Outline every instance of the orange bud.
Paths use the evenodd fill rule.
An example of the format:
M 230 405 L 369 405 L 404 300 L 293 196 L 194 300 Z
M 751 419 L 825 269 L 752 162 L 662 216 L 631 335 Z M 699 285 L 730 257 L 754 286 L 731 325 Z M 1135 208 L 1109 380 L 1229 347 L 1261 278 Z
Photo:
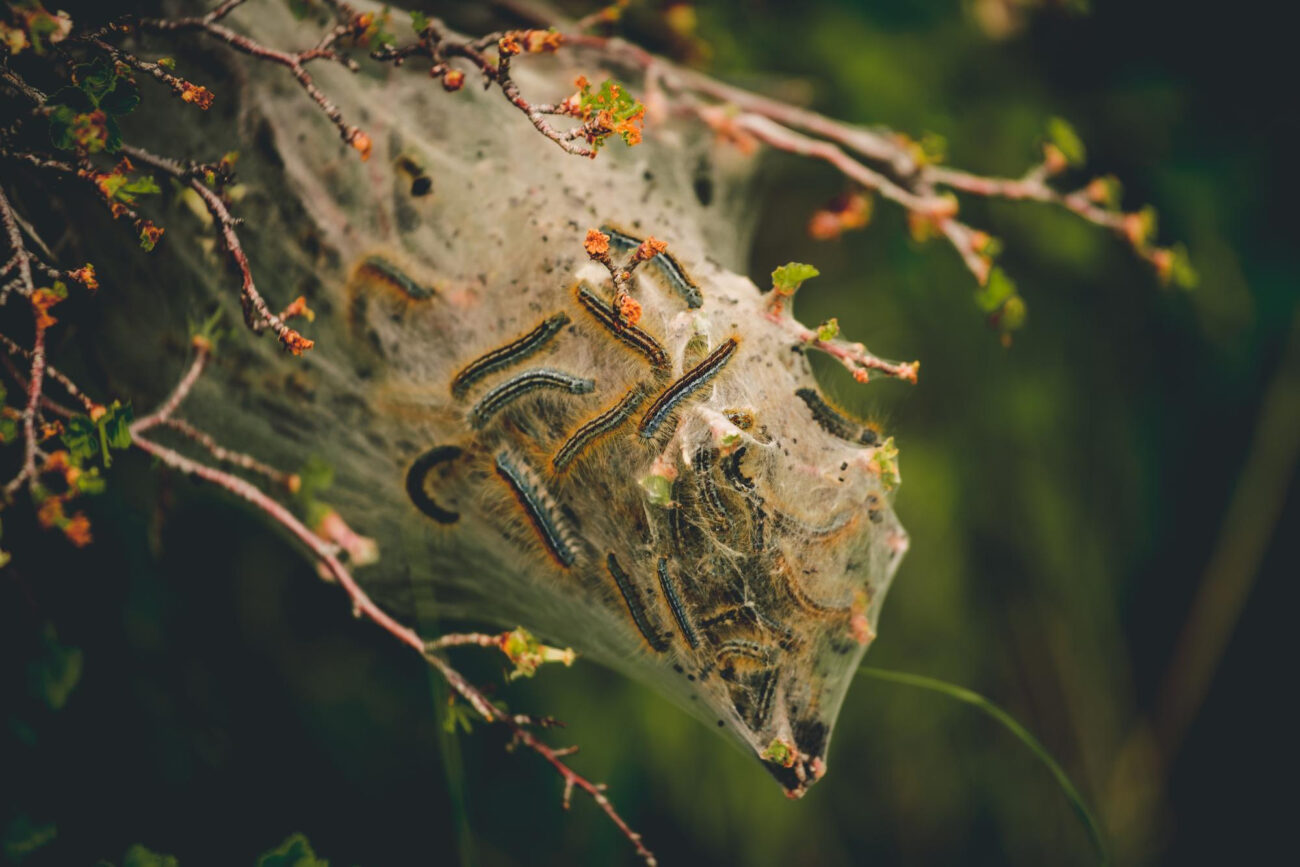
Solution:
M 372 149 L 373 143 L 369 136 L 364 132 L 359 129 L 354 128 L 349 138 L 349 144 L 360 153 L 361 159 L 364 161 L 369 159 Z
M 442 87 L 448 92 L 455 92 L 463 87 L 465 80 L 465 75 L 462 71 L 453 69 L 446 72 L 442 78 Z
M 1069 167 L 1069 161 L 1065 154 L 1056 145 L 1049 143 L 1043 144 L 1044 164 L 1049 175 L 1055 175 L 1059 174 Z
M 84 513 L 77 512 L 63 528 L 65 534 L 71 543 L 77 547 L 85 547 L 93 542 L 90 523 Z
M 499 51 L 502 56 L 511 56 L 519 54 L 522 49 L 516 32 L 511 32 L 506 34 L 499 40 L 498 45 Z
M 304 337 L 298 332 L 293 329 L 287 329 L 281 336 L 281 340 L 290 353 L 296 356 L 300 355 L 305 351 L 311 349 L 314 345 L 314 341 Z
M 808 223 L 807 232 L 810 238 L 821 241 L 835 240 L 841 236 L 843 229 L 840 217 L 828 210 L 823 209 L 814 212 Z
M 636 325 L 640 320 L 642 313 L 642 306 L 634 299 L 629 295 L 624 295 L 620 302 L 619 309 L 620 316 L 623 322 L 629 325 Z
M 608 256 L 610 237 L 596 229 L 590 229 L 588 232 L 584 241 L 584 248 L 591 258 L 602 259 Z
M 69 273 L 70 278 L 80 283 L 88 289 L 93 290 L 99 288 L 99 284 L 97 280 L 93 264 L 87 263 L 86 265 Z

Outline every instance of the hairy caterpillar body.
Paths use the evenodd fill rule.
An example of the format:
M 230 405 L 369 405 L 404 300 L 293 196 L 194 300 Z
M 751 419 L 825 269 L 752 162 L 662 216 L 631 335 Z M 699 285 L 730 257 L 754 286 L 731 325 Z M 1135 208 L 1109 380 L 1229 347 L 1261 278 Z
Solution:
M 246 223 L 259 229 L 246 243 L 264 291 L 306 296 L 318 319 L 309 329 L 317 347 L 301 359 L 280 359 L 270 340 L 246 341 L 199 391 L 192 411 L 230 439 L 289 464 L 315 453 L 334 466 L 335 484 L 325 496 L 358 531 L 378 540 L 380 561 L 356 573 L 380 601 L 432 633 L 439 617 L 466 617 L 527 628 L 653 686 L 760 757 L 787 792 L 798 796 L 823 773 L 831 730 L 850 679 L 874 633 L 880 607 L 908 541 L 873 461 L 875 439 L 819 399 L 809 365 L 785 330 L 765 316 L 765 298 L 742 271 L 750 217 L 746 191 L 754 160 L 693 123 L 653 118 L 642 146 L 610 146 L 594 161 L 569 156 L 541 137 L 499 94 L 470 87 L 449 95 L 412 69 L 355 75 L 324 65 L 313 69 L 323 88 L 375 141 L 367 163 L 341 144 L 328 120 L 305 105 L 294 81 L 262 70 L 248 76 L 235 126 L 260 143 L 266 169 L 241 163 Z M 610 226 L 612 251 L 626 250 L 652 234 L 670 250 L 635 274 L 631 290 L 643 313 L 634 327 L 615 321 L 609 273 L 583 254 L 585 232 Z M 539 99 L 559 102 L 596 61 L 575 49 L 515 65 L 516 80 Z M 230 303 L 224 276 L 178 242 L 173 254 L 185 277 Z M 297 31 L 286 11 L 258 9 L 255 24 L 265 39 L 291 41 Z M 431 180 L 432 189 L 412 190 L 411 164 Z M 161 314 L 144 307 L 131 313 L 137 325 Z M 698 196 L 702 171 L 713 193 Z

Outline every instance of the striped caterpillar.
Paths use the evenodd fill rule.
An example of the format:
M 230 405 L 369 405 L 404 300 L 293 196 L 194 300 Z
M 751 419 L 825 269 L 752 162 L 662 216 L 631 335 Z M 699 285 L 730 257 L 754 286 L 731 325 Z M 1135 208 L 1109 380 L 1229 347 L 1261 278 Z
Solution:
M 426 78 L 397 70 L 361 77 L 321 65 L 318 77 L 342 109 L 372 132 L 374 151 L 365 164 L 340 145 L 326 117 L 302 109 L 296 85 L 277 76 L 249 76 L 240 118 L 253 126 L 282 164 L 244 170 L 246 221 L 260 230 L 246 243 L 265 283 L 302 291 L 319 315 L 312 332 L 318 346 L 289 372 L 266 340 L 245 347 L 199 391 L 208 426 L 286 463 L 317 453 L 335 468 L 330 500 L 358 531 L 378 540 L 381 560 L 357 573 L 377 599 L 432 633 L 443 616 L 521 625 L 648 683 L 757 755 L 790 795 L 800 795 L 823 773 L 831 729 L 855 669 L 874 634 L 881 604 L 907 543 L 875 461 L 876 441 L 819 399 L 810 367 L 742 271 L 749 224 L 746 188 L 754 160 L 696 125 L 666 122 L 635 149 L 609 148 L 595 161 L 575 159 L 531 133 L 526 120 L 495 93 L 436 93 Z M 602 226 L 621 255 L 652 234 L 669 248 L 637 272 L 630 288 L 643 313 L 635 326 L 618 321 L 609 273 L 583 255 L 583 236 Z M 531 92 L 566 94 L 583 58 L 576 52 L 518 68 L 516 76 Z M 180 255 L 184 276 L 221 292 L 220 275 Z M 418 165 L 433 187 L 412 193 L 409 166 Z M 259 10 L 260 31 L 293 25 Z M 707 172 L 711 196 L 698 195 L 700 171 Z

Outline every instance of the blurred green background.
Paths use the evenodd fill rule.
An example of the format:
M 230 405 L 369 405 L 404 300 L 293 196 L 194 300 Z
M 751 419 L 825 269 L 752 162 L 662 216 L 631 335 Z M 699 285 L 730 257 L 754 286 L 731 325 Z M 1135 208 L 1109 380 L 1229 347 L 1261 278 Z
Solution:
M 1048 116 L 1068 117 L 1089 146 L 1090 170 L 1123 178 L 1128 208 L 1149 202 L 1160 208 L 1162 241 L 1185 240 L 1202 281 L 1193 293 L 1164 290 L 1118 240 L 1046 207 L 964 201 L 967 216 L 1008 243 L 1003 260 L 1029 305 L 1029 324 L 1005 350 L 971 301 L 972 282 L 948 246 L 914 244 L 897 209 L 879 203 L 870 227 L 829 244 L 806 237 L 808 215 L 845 188 L 829 168 L 777 159 L 766 182 L 751 275 L 758 282 L 785 260 L 812 262 L 823 271 L 797 299 L 804 322 L 838 316 L 844 331 L 886 357 L 922 359 L 921 384 L 855 387 L 843 370 L 823 364 L 823 389 L 848 408 L 881 421 L 900 443 L 904 483 L 896 507 L 913 538 L 867 663 L 944 678 L 985 693 L 1018 716 L 1062 761 L 1102 820 L 1119 863 L 1178 864 L 1261 861 L 1291 839 L 1285 790 L 1295 719 L 1282 707 L 1300 523 L 1295 455 L 1300 447 L 1300 336 L 1294 143 L 1300 122 L 1288 81 L 1288 36 L 1264 3 L 1095 2 L 1089 15 L 1027 0 L 883 0 L 871 3 L 739 1 L 694 5 L 697 60 L 718 75 L 807 100 L 836 117 L 946 137 L 950 163 L 984 173 L 1019 174 L 1033 159 Z M 6 512 L 6 542 L 27 535 L 21 559 L 0 575 L 0 717 L 0 820 L 13 840 L 47 828 L 54 836 L 23 864 L 90 864 L 141 843 L 190 865 L 246 864 L 296 830 L 333 864 L 633 864 L 632 850 L 587 799 L 562 814 L 559 779 L 534 755 L 505 753 L 502 733 L 483 728 L 452 738 L 441 731 L 443 692 L 417 660 L 349 611 L 289 546 L 223 499 L 178 478 L 161 478 L 136 454 L 116 463 L 109 492 L 90 506 L 99 545 L 78 553 Z M 567 721 L 551 740 L 582 745 L 575 766 L 608 785 L 616 802 L 665 864 L 1095 864 L 1086 836 L 1044 768 L 1002 729 L 967 706 L 906 687 L 862 679 L 849 693 L 830 753 L 830 773 L 802 802 L 787 802 L 760 766 L 644 688 L 584 662 L 505 687 L 497 659 L 468 650 L 457 659 L 517 707 Z M 691 47 L 661 26 L 665 7 L 644 4 L 629 17 L 633 33 L 662 51 Z

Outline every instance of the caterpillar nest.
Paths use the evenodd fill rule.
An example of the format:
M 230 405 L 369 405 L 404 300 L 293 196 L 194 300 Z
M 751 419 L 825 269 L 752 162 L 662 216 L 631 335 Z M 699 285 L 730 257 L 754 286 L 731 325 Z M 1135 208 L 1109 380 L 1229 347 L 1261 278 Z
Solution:
M 431 632 L 436 618 L 456 617 L 526 628 L 655 688 L 759 758 L 789 794 L 799 795 L 824 773 L 832 728 L 852 676 L 874 635 L 880 608 L 908 541 L 891 507 L 895 479 L 875 434 L 841 417 L 822 400 L 786 313 L 772 316 L 767 296 L 742 274 L 752 217 L 751 179 L 756 158 L 715 137 L 699 120 L 654 119 L 639 147 L 607 146 L 595 160 L 573 157 L 540 136 L 500 93 L 469 86 L 449 95 L 415 70 L 385 68 L 355 75 L 325 63 L 312 69 L 323 91 L 370 136 L 374 150 L 361 162 L 291 79 L 233 59 L 244 89 L 228 128 L 259 145 L 240 165 L 246 248 L 261 285 L 286 298 L 302 293 L 317 316 L 310 330 L 316 347 L 300 359 L 284 359 L 271 340 L 240 340 L 198 386 L 188 411 L 208 429 L 287 465 L 316 454 L 335 470 L 329 500 L 357 531 L 378 541 L 379 560 L 356 573 L 377 600 Z M 521 90 L 560 101 L 579 74 L 600 74 L 599 61 L 574 48 L 515 67 Z M 652 235 L 668 248 L 640 265 L 625 288 L 641 312 L 634 323 L 623 320 L 609 270 L 588 258 L 583 239 L 600 228 L 617 263 Z M 178 312 L 150 297 L 131 308 L 120 349 L 147 375 L 160 366 L 148 323 Z M 171 244 L 171 279 L 203 287 L 237 316 L 225 276 L 196 245 Z M 258 7 L 255 22 L 260 39 L 285 42 L 297 32 L 287 11 Z M 255 24 L 241 9 L 234 26 Z

